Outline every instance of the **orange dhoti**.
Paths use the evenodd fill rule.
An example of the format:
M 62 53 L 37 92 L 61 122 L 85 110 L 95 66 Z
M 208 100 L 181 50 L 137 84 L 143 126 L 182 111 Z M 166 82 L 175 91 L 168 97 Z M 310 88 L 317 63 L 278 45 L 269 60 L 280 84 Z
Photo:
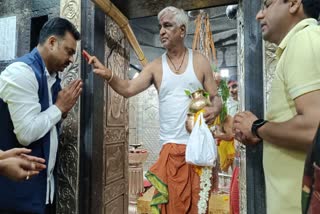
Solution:
M 198 204 L 200 188 L 200 177 L 195 171 L 193 166 L 185 162 L 185 157 L 186 145 L 170 143 L 163 145 L 163 146 L 157 161 L 149 170 L 146 174 L 147 179 L 152 183 L 156 190 L 151 202 L 152 212 L 154 213 L 169 214 L 198 214 L 198 209 L 197 204 Z

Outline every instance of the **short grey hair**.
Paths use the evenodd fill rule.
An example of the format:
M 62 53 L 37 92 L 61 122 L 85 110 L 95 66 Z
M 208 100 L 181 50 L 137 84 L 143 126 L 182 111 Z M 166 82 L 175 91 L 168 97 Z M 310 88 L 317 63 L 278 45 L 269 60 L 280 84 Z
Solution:
M 168 14 L 173 14 L 174 20 L 176 24 L 180 27 L 180 26 L 184 25 L 186 29 L 186 35 L 188 31 L 188 24 L 189 20 L 187 15 L 183 9 L 181 9 L 171 6 L 169 6 L 161 10 L 158 14 L 158 18 L 159 22 L 161 18 L 162 17 Z

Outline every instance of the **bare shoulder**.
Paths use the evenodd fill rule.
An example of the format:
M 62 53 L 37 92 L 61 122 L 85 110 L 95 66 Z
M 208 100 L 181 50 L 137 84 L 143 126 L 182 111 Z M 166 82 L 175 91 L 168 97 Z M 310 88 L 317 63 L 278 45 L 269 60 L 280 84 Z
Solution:
M 161 57 L 159 57 L 157 58 L 146 65 L 143 69 L 144 71 L 149 72 L 153 74 L 156 72 L 159 72 L 157 71 L 161 70 L 162 65 L 161 61 L 162 63 Z
M 211 73 L 211 67 L 209 61 L 204 55 L 197 51 L 193 51 L 193 65 L 197 75 L 199 79 L 199 80 L 203 79 L 203 75 L 205 76 L 210 73 Z
M 139 79 L 144 79 L 142 80 L 146 81 L 151 84 L 154 84 L 156 88 L 158 88 L 160 84 L 162 76 L 162 68 L 161 57 L 159 57 L 147 64 L 143 69 L 139 76 Z
M 209 64 L 209 62 L 207 58 L 202 54 L 198 51 L 193 51 L 193 53 L 194 57 L 193 57 L 195 62 L 199 64 L 201 63 L 205 63 Z
M 193 51 L 193 56 L 194 54 L 193 61 L 194 67 L 197 69 L 206 70 L 210 68 L 210 64 L 209 61 L 204 55 L 197 51 Z

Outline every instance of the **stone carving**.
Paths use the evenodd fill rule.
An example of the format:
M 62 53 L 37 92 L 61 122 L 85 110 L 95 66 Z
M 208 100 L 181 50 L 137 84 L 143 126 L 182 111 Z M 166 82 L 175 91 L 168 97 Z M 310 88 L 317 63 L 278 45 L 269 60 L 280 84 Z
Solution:
M 113 41 L 118 43 L 121 44 L 121 41 L 124 37 L 124 35 L 118 25 L 114 22 L 113 21 L 109 21 L 108 24 L 107 28 L 108 30 L 107 34 L 110 39 L 111 37 Z M 110 20 L 110 18 L 107 19 Z
M 265 103 L 265 109 L 267 109 L 268 105 L 268 101 L 270 93 L 271 85 L 272 81 L 274 77 L 274 74 L 276 67 L 278 61 L 275 54 L 277 46 L 276 45 L 271 43 L 265 42 L 265 62 L 264 60 L 265 66 L 265 74 L 264 72 L 265 80 L 264 84 L 265 88 L 265 98 L 266 96 Z
M 76 175 L 77 175 L 77 162 L 76 162 L 78 154 L 77 149 L 75 146 L 69 143 L 66 143 L 59 149 L 63 151 L 59 154 L 58 171 L 58 177 L 57 181 L 59 189 L 58 188 L 57 207 L 57 213 L 76 213 L 76 208 L 77 204 L 76 200 L 77 196 L 78 179 Z
M 245 93 L 244 82 L 245 77 L 244 64 L 244 27 L 243 12 L 242 7 L 243 1 L 240 1 L 240 3 L 238 13 L 238 57 L 238 76 L 239 88 L 240 106 L 240 110 L 244 110 L 245 96 L 244 91 Z M 246 214 L 247 212 L 247 201 L 246 174 L 246 152 L 245 147 L 241 145 L 237 148 L 239 148 L 240 158 L 240 172 L 239 176 L 240 198 L 240 213 L 242 214 Z
M 120 197 L 119 197 L 111 202 L 105 207 L 105 212 L 103 213 L 108 214 L 118 214 L 122 213 L 124 214 L 128 212 L 124 205 L 124 202 L 125 200 L 123 196 L 122 196 Z
M 105 132 L 105 134 L 106 132 L 104 141 L 106 144 L 113 143 L 125 142 L 126 138 L 126 133 L 124 129 L 122 128 L 116 128 L 110 129 L 112 128 L 106 128 Z
M 79 180 L 78 176 L 79 166 L 79 141 L 78 137 L 79 133 L 79 119 L 80 107 L 79 101 L 69 113 L 67 118 L 63 121 L 61 129 L 62 133 L 59 147 L 59 151 L 57 161 L 57 172 L 58 176 L 57 183 L 57 195 L 56 214 L 74 214 L 78 213 L 78 186 Z M 60 3 L 61 6 L 60 15 L 73 23 L 80 32 L 81 19 L 80 21 L 81 13 L 81 0 L 61 0 Z M 74 63 L 67 67 L 61 76 L 63 87 L 67 85 L 72 81 L 80 77 L 80 51 L 81 49 L 79 41 L 77 44 L 77 49 L 75 55 L 75 59 Z
M 105 174 L 103 184 L 104 182 L 104 213 L 124 213 L 124 214 L 128 213 L 128 138 L 129 134 L 128 117 L 128 100 L 121 96 L 111 89 L 105 80 L 104 92 L 105 90 L 104 101 L 104 148 Z M 109 17 L 106 17 L 105 37 L 105 63 L 114 73 L 114 75 L 123 79 L 127 77 L 127 73 L 129 64 L 129 55 L 130 51 L 128 43 L 120 29 Z
M 121 144 L 109 145 L 105 152 L 106 154 L 106 173 L 105 182 L 106 180 L 109 184 L 113 179 L 120 179 L 124 177 L 125 166 L 124 159 L 124 155 L 123 151 L 125 150 L 123 143 Z
M 61 13 L 63 16 L 64 17 L 71 21 L 77 28 L 78 29 L 80 29 L 81 22 L 80 21 L 80 15 L 81 13 L 79 5 L 80 1 L 78 0 L 68 0 L 70 1 L 65 1 L 65 2 L 63 5 L 61 2 Z M 65 0 L 61 0 L 62 3 Z
M 106 29 L 108 29 L 106 33 L 108 43 L 106 43 L 106 51 L 109 47 L 111 50 L 108 55 L 106 54 L 107 59 L 106 60 L 109 68 L 113 71 L 115 75 L 121 78 L 124 78 L 124 74 L 123 70 L 128 70 L 128 66 L 126 62 L 127 59 L 124 57 L 125 53 L 128 53 L 128 48 L 122 46 L 123 40 L 124 40 L 124 36 L 121 32 L 120 28 L 113 22 L 108 22 Z M 107 126 L 123 126 L 125 120 L 124 115 L 125 117 L 125 101 L 124 97 L 116 93 L 110 88 L 108 88 L 108 94 L 107 107 L 108 111 L 107 115 Z
M 107 203 L 111 201 L 112 199 L 116 198 L 121 195 L 125 192 L 126 185 L 124 180 L 120 180 L 122 181 L 118 181 L 113 185 L 111 185 L 107 186 L 104 192 L 104 193 L 106 200 Z

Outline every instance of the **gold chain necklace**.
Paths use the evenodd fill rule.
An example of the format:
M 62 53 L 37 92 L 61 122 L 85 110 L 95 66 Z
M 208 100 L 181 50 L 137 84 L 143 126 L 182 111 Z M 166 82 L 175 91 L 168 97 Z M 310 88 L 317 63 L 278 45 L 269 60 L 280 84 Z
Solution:
M 183 58 L 178 68 L 178 70 L 172 61 L 169 55 L 168 56 L 168 52 L 166 55 L 167 55 L 169 60 L 173 66 L 175 70 L 175 73 L 179 72 L 180 69 L 184 61 L 185 56 L 186 52 L 186 48 L 184 52 Z

